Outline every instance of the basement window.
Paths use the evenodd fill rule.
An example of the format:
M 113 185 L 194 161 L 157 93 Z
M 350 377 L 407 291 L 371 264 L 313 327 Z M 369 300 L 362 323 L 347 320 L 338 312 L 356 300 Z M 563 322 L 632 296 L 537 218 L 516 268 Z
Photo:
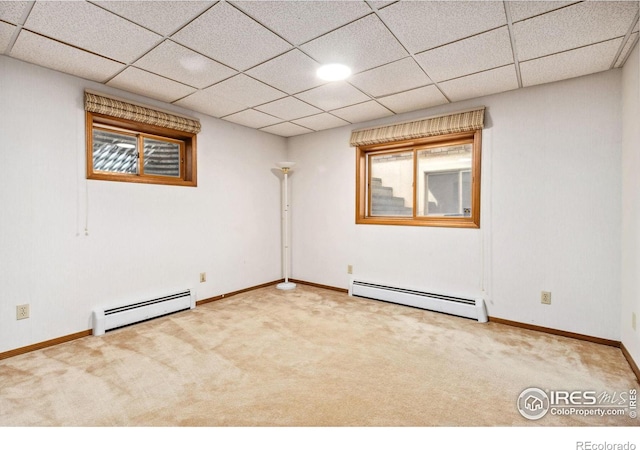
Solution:
M 363 224 L 480 228 L 481 131 L 484 109 L 374 129 L 356 131 L 352 135 L 352 145 L 356 146 L 356 224 Z M 406 136 L 406 130 L 411 130 L 412 136 Z
M 196 135 L 200 128 L 198 121 L 177 116 L 90 93 L 85 93 L 86 127 L 87 178 L 99 180 L 189 186 L 197 186 L 196 169 Z

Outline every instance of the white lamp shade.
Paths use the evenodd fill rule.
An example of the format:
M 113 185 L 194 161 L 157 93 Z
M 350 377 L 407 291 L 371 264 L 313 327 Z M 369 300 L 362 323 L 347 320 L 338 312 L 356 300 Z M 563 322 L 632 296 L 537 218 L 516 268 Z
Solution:
M 276 166 L 282 169 L 289 169 L 294 166 L 295 166 L 295 162 L 278 162 L 277 161 Z

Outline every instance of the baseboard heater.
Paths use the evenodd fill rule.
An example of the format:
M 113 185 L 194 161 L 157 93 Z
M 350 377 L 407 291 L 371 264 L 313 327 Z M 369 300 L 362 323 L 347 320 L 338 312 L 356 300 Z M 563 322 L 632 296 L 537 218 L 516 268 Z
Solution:
M 468 299 L 445 295 L 436 294 L 401 288 L 381 285 L 358 281 L 352 281 L 351 295 L 355 296 L 385 301 L 453 315 L 479 320 L 477 322 L 488 322 L 488 317 L 483 299 Z
M 148 320 L 176 312 L 195 308 L 195 295 L 189 290 L 166 295 L 160 297 L 120 306 L 107 309 L 97 310 L 93 312 L 93 335 L 101 335 L 108 331 Z

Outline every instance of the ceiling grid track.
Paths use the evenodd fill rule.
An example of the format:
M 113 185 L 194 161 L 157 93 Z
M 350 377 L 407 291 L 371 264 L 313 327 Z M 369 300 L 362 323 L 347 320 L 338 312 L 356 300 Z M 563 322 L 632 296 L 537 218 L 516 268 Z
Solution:
M 375 14 L 391 34 L 398 42 L 404 49 L 407 52 L 408 56 L 412 58 L 418 66 L 429 79 L 431 81 L 432 85 L 436 87 L 442 96 L 446 99 L 447 103 L 452 103 L 451 99 L 445 93 L 434 79 L 430 76 L 428 72 L 423 66 L 415 57 L 415 53 L 411 52 L 402 42 L 396 35 L 392 30 L 388 23 L 378 14 L 379 9 L 375 9 Z M 394 93 L 388 95 L 398 94 L 399 92 Z M 389 4 L 384 6 L 390 6 Z
M 20 19 L 18 24 L 16 24 L 16 30 L 14 30 L 13 34 L 10 39 L 4 54 L 9 55 L 13 48 L 17 40 L 20 33 L 21 32 L 28 17 L 35 4 L 35 1 L 29 3 L 22 15 L 21 19 Z
M 617 52 L 614 57 L 609 68 L 612 69 L 616 67 L 616 64 L 621 55 L 621 54 L 625 47 L 634 29 L 638 22 L 640 15 L 640 10 L 636 15 L 622 41 Z M 624 59 L 626 61 L 626 55 Z
M 508 1 L 503 1 L 504 6 L 511 46 L 516 73 L 518 85 L 519 89 L 523 87 L 522 77 L 520 69 L 520 65 L 517 50 L 513 28 L 513 24 L 511 15 L 510 6 Z

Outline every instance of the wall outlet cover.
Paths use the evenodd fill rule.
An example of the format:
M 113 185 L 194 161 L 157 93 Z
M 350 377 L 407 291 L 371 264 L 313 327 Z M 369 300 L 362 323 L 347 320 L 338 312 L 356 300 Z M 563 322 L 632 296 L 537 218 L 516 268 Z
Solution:
M 551 292 L 546 291 L 542 291 L 541 294 L 541 303 L 543 304 L 550 305 L 551 303 Z
M 24 304 L 22 305 L 17 305 L 16 308 L 16 319 L 19 320 L 29 318 L 30 313 L 29 308 L 29 304 Z

